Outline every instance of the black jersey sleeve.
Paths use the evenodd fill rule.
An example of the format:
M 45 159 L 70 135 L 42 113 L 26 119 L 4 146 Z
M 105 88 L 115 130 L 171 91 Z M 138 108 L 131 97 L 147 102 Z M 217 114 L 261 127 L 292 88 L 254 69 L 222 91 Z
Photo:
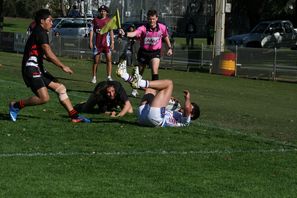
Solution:
M 37 31 L 36 36 L 36 41 L 37 45 L 48 44 L 49 44 L 49 39 L 48 35 L 46 31 L 42 29 L 39 29 L 39 31 Z
M 129 100 L 126 92 L 124 88 L 121 86 L 120 88 L 119 86 L 118 92 L 118 96 L 120 100 L 123 104 L 128 100 Z

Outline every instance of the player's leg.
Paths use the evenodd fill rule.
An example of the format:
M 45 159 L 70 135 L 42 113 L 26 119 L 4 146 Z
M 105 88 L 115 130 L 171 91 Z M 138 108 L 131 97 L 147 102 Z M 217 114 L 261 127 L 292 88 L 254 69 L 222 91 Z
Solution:
M 150 105 L 153 100 L 156 93 L 156 90 L 148 88 L 146 90 L 145 88 L 145 93 L 142 98 L 142 99 L 138 108 L 138 121 L 140 125 L 152 126 L 150 125 L 152 125 L 149 118 L 150 109 L 151 109 Z
M 52 81 L 48 86 L 51 90 L 53 90 L 57 93 L 59 100 L 62 105 L 66 110 L 68 112 L 70 119 L 71 117 L 72 122 L 87 122 L 87 123 L 91 122 L 91 120 L 80 115 L 78 113 L 73 107 L 73 106 L 68 96 L 66 88 L 63 84 L 55 82 Z
M 149 83 L 149 87 L 153 89 L 158 90 L 158 92 L 154 98 L 154 99 L 151 104 L 152 107 L 166 107 L 172 95 L 173 89 L 173 82 L 170 80 L 157 80 L 153 81 L 150 81 Z
M 150 88 L 146 88 L 145 91 L 145 92 L 140 103 L 140 105 L 151 104 L 154 98 L 157 93 L 155 89 Z
M 136 65 L 133 70 L 134 70 L 133 73 L 137 73 L 141 75 L 142 76 L 145 70 L 146 66 L 147 65 L 143 63 L 139 63 L 139 65 Z M 139 94 L 137 89 L 132 89 L 131 95 L 134 97 L 137 97 Z
M 100 55 L 98 52 L 94 57 L 94 61 L 92 67 L 92 73 L 93 77 L 91 81 L 91 82 L 95 84 L 97 82 L 96 78 L 97 74 L 97 69 L 100 62 Z
M 47 87 L 46 87 L 50 81 L 51 80 L 44 77 L 44 74 L 40 73 L 39 69 L 35 67 L 31 67 L 27 66 L 23 73 L 23 78 L 27 86 L 29 86 L 35 95 L 26 99 L 22 99 L 18 101 L 14 101 L 10 102 L 9 107 L 9 113 L 11 120 L 15 122 L 17 118 L 19 111 L 26 106 L 30 106 L 39 105 L 46 103 L 49 99 L 49 96 Z
M 108 53 L 105 53 L 106 59 L 106 67 L 107 79 L 108 81 L 112 81 L 112 76 L 111 78 L 112 70 L 112 58 L 110 50 Z
M 93 113 L 95 112 L 95 108 L 93 107 L 95 107 L 97 103 L 96 96 L 94 93 L 91 93 L 91 94 L 87 100 L 87 101 L 80 103 L 74 106 L 74 109 L 81 113 L 83 112 L 84 113 Z
M 132 72 L 137 73 L 138 73 L 142 76 L 144 72 L 146 67 L 149 63 L 149 59 L 150 59 L 149 55 L 146 53 L 141 49 L 140 48 L 137 54 L 137 58 L 138 64 L 137 66 L 136 64 L 133 70 L 135 70 Z M 132 89 L 131 95 L 134 97 L 138 97 L 136 96 L 140 94 L 138 92 L 136 88 Z
M 49 101 L 49 97 L 47 88 L 46 87 L 42 87 L 36 91 L 36 96 L 33 96 L 26 99 L 22 99 L 18 101 L 12 101 L 9 105 L 9 112 L 11 120 L 15 122 L 17 118 L 19 111 L 26 106 L 31 106 L 40 105 L 45 103 Z
M 152 78 L 153 82 L 155 80 L 159 80 L 159 76 L 158 73 L 160 62 L 160 58 L 155 58 L 151 59 L 150 63 L 151 67 Z
M 160 80 L 150 81 L 142 79 L 142 77 L 138 74 L 134 74 L 132 83 L 131 84 L 133 88 L 141 88 L 145 89 L 146 88 L 150 88 L 158 91 L 158 92 L 153 101 L 151 106 L 158 107 L 166 107 L 172 95 L 173 87 L 173 82 L 170 80 Z

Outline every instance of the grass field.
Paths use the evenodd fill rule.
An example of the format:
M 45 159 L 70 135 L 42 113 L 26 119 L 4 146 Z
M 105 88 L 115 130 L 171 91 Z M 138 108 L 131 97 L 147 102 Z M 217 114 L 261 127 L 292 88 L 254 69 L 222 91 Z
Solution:
M 27 29 L 29 25 L 32 21 L 33 19 L 20 18 L 6 17 L 4 19 L 4 23 L 3 32 L 26 32 Z
M 135 114 L 118 119 L 111 119 L 104 115 L 85 114 L 94 120 L 91 124 L 74 124 L 70 122 L 65 111 L 59 104 L 56 97 L 52 92 L 50 102 L 41 106 L 29 107 L 22 110 L 16 124 L 8 119 L 8 102 L 13 99 L 28 97 L 32 94 L 22 81 L 20 65 L 22 54 L 0 52 L 0 86 L 1 90 L 0 111 L 1 144 L 0 151 L 0 197 L 7 197 L 295 197 L 297 193 L 297 175 L 296 171 L 297 157 L 297 125 L 296 84 L 235 78 L 191 72 L 191 73 L 169 70 L 160 70 L 160 77 L 173 79 L 175 87 L 174 95 L 181 99 L 183 89 L 188 88 L 191 92 L 192 99 L 201 105 L 201 118 L 186 128 L 150 128 L 137 126 Z M 91 61 L 63 58 L 62 60 L 74 69 L 75 74 L 69 76 L 50 64 L 46 65 L 48 70 L 60 79 L 68 89 L 68 93 L 74 104 L 86 99 L 94 86 L 90 83 Z M 104 79 L 104 65 L 100 65 L 99 78 Z M 135 110 L 140 99 L 131 98 Z M 124 83 L 126 89 L 129 93 L 131 88 Z M 145 77 L 149 76 L 150 71 L 146 71 Z

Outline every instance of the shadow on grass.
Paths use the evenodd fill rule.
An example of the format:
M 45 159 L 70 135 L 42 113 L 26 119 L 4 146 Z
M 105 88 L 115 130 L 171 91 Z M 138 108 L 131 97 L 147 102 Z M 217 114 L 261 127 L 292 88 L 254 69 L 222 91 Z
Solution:
M 60 77 L 56 77 L 56 79 L 61 80 L 70 81 L 81 82 L 85 82 L 90 83 L 90 81 L 85 80 L 81 80 L 70 78 Z
M 67 89 L 68 92 L 75 92 L 88 93 L 92 93 L 92 91 L 80 90 L 71 89 Z
M 95 118 L 97 119 L 92 119 L 92 123 L 114 123 L 125 124 L 129 125 L 140 126 L 136 121 L 131 121 L 120 119 L 115 118 L 105 119 L 101 119 Z
M 3 26 L 4 27 L 18 27 L 14 24 L 8 23 L 4 23 Z
M 39 117 L 27 115 L 18 115 L 17 121 L 18 120 L 24 120 L 35 119 L 39 119 Z M 11 120 L 9 115 L 8 112 L 6 113 L 0 113 L 0 120 L 5 120 L 9 121 Z
M 122 117 L 121 119 L 108 117 L 104 118 L 105 117 L 95 117 L 97 118 L 86 116 L 87 117 L 91 119 L 92 120 L 91 124 L 98 123 L 116 123 L 129 125 L 140 126 L 137 121 L 124 120 L 125 118 L 123 119 Z M 92 115 L 96 115 L 100 116 L 104 114 L 92 113 L 91 113 Z M 68 119 L 70 118 L 64 115 L 62 116 L 60 116 L 66 119 L 68 118 Z M 88 114 L 90 114 L 89 112 Z
M 4 113 L 0 113 L 0 119 L 3 120 L 10 120 L 10 118 L 7 112 L 5 115 Z

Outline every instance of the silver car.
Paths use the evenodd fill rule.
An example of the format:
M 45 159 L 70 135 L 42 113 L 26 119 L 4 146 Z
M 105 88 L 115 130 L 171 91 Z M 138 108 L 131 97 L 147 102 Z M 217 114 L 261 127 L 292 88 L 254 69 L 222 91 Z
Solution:
M 63 36 L 82 37 L 88 37 L 90 30 L 92 18 L 57 18 L 53 20 L 52 34 L 55 36 Z

